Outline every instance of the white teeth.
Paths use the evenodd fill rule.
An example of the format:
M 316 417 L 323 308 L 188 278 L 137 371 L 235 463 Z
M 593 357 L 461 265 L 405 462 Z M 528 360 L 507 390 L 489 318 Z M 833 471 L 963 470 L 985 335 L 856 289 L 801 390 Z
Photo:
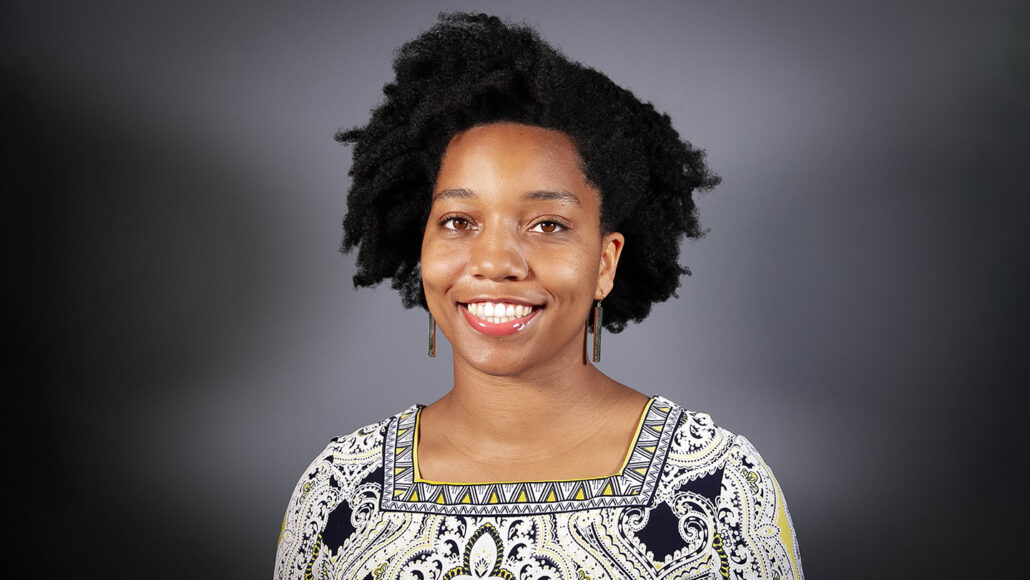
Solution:
M 475 302 L 466 304 L 468 311 L 475 316 L 494 324 L 506 323 L 529 315 L 532 311 L 532 306 L 500 302 Z

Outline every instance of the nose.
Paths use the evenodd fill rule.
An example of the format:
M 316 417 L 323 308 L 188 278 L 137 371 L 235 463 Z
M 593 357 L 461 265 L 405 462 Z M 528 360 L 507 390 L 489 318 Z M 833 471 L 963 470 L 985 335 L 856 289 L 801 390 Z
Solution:
M 497 281 L 506 280 L 517 280 L 524 279 L 528 273 L 528 264 L 523 246 L 520 242 L 518 234 L 502 226 L 498 226 L 484 228 L 476 237 L 474 242 L 471 246 L 468 266 L 470 274 L 478 278 L 483 278 Z

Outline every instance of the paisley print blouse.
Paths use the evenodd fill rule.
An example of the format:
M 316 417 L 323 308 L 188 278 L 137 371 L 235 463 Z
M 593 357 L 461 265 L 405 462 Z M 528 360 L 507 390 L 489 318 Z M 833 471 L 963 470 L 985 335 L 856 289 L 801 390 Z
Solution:
M 416 449 L 419 405 L 347 436 L 333 439 L 300 479 L 290 501 L 279 540 L 275 569 L 276 579 L 440 579 L 501 578 L 510 580 L 679 578 L 686 579 L 804 579 L 796 539 L 785 500 L 771 472 L 749 441 L 714 425 L 709 415 L 687 411 L 658 395 L 646 407 L 622 469 L 612 476 L 590 480 L 453 484 L 426 481 L 418 477 Z

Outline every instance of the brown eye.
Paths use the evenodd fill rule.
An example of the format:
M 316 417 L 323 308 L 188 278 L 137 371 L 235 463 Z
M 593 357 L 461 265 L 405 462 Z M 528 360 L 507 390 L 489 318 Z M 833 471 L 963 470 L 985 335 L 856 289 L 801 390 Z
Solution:
M 565 229 L 565 226 L 555 221 L 543 221 L 536 224 L 531 230 L 546 233 L 555 233 Z
M 465 231 L 471 228 L 470 220 L 460 217 L 450 217 L 443 220 L 442 225 L 447 229 L 458 231 Z

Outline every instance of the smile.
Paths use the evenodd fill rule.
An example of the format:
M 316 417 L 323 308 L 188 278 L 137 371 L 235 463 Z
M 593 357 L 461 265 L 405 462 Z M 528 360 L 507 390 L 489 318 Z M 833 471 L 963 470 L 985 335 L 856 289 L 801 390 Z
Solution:
M 525 304 L 518 304 L 507 302 L 497 302 L 481 301 L 461 304 L 461 310 L 469 324 L 478 331 L 484 334 L 492 336 L 501 336 L 514 334 L 524 329 L 527 323 L 533 319 L 539 311 L 538 307 Z

